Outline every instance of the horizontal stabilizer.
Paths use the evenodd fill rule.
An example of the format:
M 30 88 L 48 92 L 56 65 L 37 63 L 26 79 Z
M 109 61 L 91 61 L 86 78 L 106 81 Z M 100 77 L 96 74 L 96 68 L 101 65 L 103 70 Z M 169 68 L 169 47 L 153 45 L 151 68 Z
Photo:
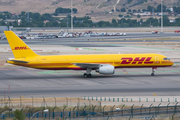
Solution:
M 11 61 L 21 63 L 28 63 L 30 62 L 18 60 L 8 60 Z

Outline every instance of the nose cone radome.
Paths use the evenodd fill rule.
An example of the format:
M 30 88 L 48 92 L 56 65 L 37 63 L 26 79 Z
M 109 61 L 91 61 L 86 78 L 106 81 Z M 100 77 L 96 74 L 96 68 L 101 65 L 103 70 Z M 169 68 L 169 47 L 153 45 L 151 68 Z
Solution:
M 166 63 L 168 66 L 172 66 L 174 63 L 171 61 L 166 61 Z
M 174 64 L 171 60 L 170 63 L 171 66 Z
M 173 62 L 169 60 L 169 62 L 167 59 L 166 61 L 162 61 L 162 64 L 166 66 L 172 66 L 174 63 Z

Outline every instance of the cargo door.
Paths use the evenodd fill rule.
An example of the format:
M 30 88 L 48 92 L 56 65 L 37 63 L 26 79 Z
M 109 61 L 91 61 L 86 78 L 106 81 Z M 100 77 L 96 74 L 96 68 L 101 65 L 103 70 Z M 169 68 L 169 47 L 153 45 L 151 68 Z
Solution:
M 155 56 L 155 64 L 160 64 L 159 57 L 157 56 Z

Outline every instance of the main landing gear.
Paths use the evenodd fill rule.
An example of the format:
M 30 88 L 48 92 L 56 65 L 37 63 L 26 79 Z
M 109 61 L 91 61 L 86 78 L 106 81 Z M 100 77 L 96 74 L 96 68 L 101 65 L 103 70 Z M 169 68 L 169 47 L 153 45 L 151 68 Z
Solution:
M 91 73 L 92 69 L 88 68 L 87 69 L 85 74 L 84 72 L 84 76 L 83 74 L 84 78 L 91 78 L 92 77 Z
M 151 76 L 152 76 L 156 75 L 153 73 L 155 73 L 155 69 L 158 69 L 154 67 L 153 66 Z
M 84 75 L 84 78 L 91 78 L 93 76 L 90 74 L 84 73 L 83 77 Z

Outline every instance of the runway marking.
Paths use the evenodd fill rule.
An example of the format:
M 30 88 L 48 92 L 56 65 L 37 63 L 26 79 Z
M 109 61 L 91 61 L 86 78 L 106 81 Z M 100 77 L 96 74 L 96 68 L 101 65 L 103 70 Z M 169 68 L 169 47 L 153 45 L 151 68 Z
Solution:
M 101 44 L 103 45 L 116 46 L 123 47 L 127 47 L 123 45 L 119 45 L 115 44 L 117 45 L 113 44 Z
M 90 50 L 103 51 L 108 51 L 103 49 L 98 49 L 88 48 L 82 48 L 85 49 Z
M 153 96 L 159 96 L 155 93 L 152 93 Z

